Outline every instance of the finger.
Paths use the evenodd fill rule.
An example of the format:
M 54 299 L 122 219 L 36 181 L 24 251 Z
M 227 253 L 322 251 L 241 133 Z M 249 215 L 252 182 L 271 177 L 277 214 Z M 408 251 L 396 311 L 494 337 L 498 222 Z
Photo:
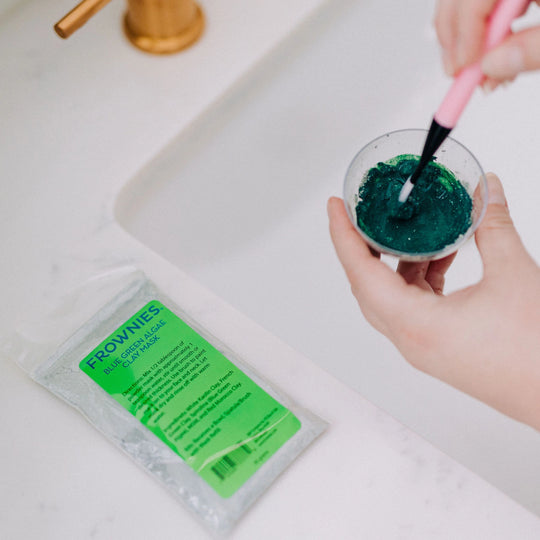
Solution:
M 438 0 L 434 21 L 434 25 L 442 49 L 441 53 L 441 57 L 446 75 L 453 76 L 455 71 L 455 50 L 457 26 L 457 16 L 456 9 L 457 3 L 453 0 Z
M 381 285 L 393 287 L 394 277 L 393 272 L 373 254 L 367 244 L 358 233 L 348 218 L 343 201 L 333 196 L 328 202 L 328 212 L 330 223 L 330 233 L 336 252 L 349 280 L 353 286 L 357 284 L 362 291 L 362 295 L 370 296 L 369 289 L 371 285 Z M 401 280 L 397 280 L 398 285 L 402 285 Z
M 402 276 L 409 285 L 414 285 L 424 290 L 431 292 L 431 288 L 425 279 L 429 266 L 429 261 L 417 262 L 400 261 L 400 260 L 396 271 Z
M 495 174 L 489 172 L 486 176 L 488 184 L 488 204 L 486 213 L 475 235 L 476 242 L 482 258 L 485 276 L 496 275 L 506 271 L 512 272 L 512 261 L 517 257 L 523 255 L 525 251 L 518 234 L 514 227 L 510 216 L 501 182 Z
M 346 213 L 343 201 L 336 197 L 331 197 L 328 202 L 327 210 L 328 212 L 331 237 L 339 259 L 343 266 L 350 281 L 355 277 L 358 270 L 357 265 L 361 265 L 370 264 L 370 260 L 375 258 L 375 254 L 371 252 L 369 247 L 355 230 Z
M 483 90 L 485 94 L 489 94 L 492 92 L 502 84 L 502 82 L 494 79 L 488 78 L 486 78 L 482 84 L 482 90 Z
M 490 94 L 495 90 L 500 87 L 505 87 L 514 81 L 516 77 L 512 77 L 508 79 L 503 81 L 489 78 L 485 78 L 484 82 L 482 84 L 482 89 L 485 94 Z
M 468 1 L 461 1 L 458 11 L 458 39 L 456 49 L 456 70 L 458 71 L 464 67 L 473 63 L 479 59 L 482 53 L 484 43 L 486 34 L 487 21 L 497 1 L 498 0 L 477 0 L 473 2 Z
M 443 293 L 445 281 L 445 274 L 450 267 L 458 252 L 454 252 L 453 254 L 438 260 L 431 262 L 425 276 L 425 280 L 429 285 L 435 294 L 442 295 Z
M 413 288 L 408 287 L 404 280 L 384 263 L 372 255 L 367 245 L 355 229 L 347 216 L 343 201 L 334 197 L 328 201 L 328 212 L 330 223 L 330 234 L 335 247 L 338 258 L 343 266 L 355 296 L 363 312 L 371 323 L 378 329 L 387 335 L 393 333 L 395 324 L 399 324 L 400 317 L 410 309 L 410 303 L 418 299 Z
M 534 27 L 516 33 L 507 38 L 503 44 L 487 53 L 482 60 L 482 69 L 486 76 L 499 81 L 510 80 L 520 73 L 533 70 L 540 69 L 540 27 Z

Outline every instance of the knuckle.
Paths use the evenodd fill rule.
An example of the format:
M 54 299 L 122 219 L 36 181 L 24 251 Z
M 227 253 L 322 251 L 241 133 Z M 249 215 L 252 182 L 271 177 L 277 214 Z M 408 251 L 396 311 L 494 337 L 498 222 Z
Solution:
M 488 215 L 485 219 L 483 229 L 486 230 L 497 230 L 504 229 L 509 227 L 513 227 L 513 222 L 506 208 L 499 205 L 495 208 L 491 208 Z
M 435 29 L 438 39 L 443 48 L 449 48 L 451 44 L 451 33 L 450 29 L 448 25 L 441 17 L 436 15 L 433 21 L 433 25 Z
M 352 294 L 357 300 L 360 306 L 362 305 L 361 300 L 360 302 L 361 296 L 362 298 L 361 292 L 357 284 L 351 281 L 350 285 L 350 289 Z

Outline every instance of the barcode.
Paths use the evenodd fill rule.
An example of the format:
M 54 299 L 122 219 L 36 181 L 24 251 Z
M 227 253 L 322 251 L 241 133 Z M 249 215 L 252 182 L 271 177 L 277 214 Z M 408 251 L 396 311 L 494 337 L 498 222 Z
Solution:
M 222 480 L 223 480 L 234 472 L 237 466 L 244 462 L 252 452 L 251 446 L 244 444 L 220 458 L 211 468 L 215 475 Z

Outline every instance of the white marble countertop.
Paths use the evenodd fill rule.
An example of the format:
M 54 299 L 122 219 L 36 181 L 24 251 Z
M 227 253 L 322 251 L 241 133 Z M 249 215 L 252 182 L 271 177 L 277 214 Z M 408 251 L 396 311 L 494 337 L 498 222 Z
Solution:
M 196 47 L 177 57 L 152 58 L 129 47 L 119 29 L 121 3 L 114 3 L 67 43 L 59 41 L 49 25 L 72 6 L 70 1 L 32 0 L 6 11 L 0 21 L 1 65 L 0 136 L 2 183 L 1 211 L 3 264 L 0 268 L 2 288 L 1 334 L 8 335 L 17 325 L 35 338 L 37 330 L 25 324 L 24 317 L 46 312 L 60 297 L 88 281 L 124 265 L 137 265 L 192 316 L 303 405 L 330 422 L 329 428 L 274 484 L 233 531 L 233 538 L 539 538 L 540 520 L 382 412 L 199 285 L 195 276 L 188 276 L 133 239 L 115 222 L 113 209 L 118 193 L 134 174 L 322 2 L 318 0 L 201 2 L 208 16 L 206 36 Z M 4 354 L 0 390 L 2 394 L 0 454 L 2 458 L 2 489 L 0 493 L 0 537 L 5 538 L 206 538 L 206 532 L 166 492 L 109 443 L 78 414 L 35 383 Z M 75 328 L 62 328 L 56 339 Z

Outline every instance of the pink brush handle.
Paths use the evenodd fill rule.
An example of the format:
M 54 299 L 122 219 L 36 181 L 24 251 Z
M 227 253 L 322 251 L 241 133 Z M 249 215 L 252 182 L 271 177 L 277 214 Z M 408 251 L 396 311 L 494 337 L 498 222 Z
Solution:
M 434 116 L 435 120 L 442 126 L 450 129 L 454 127 L 475 89 L 485 77 L 481 69 L 481 60 L 462 70 L 456 78 Z M 492 13 L 488 26 L 484 49 L 485 53 L 502 42 L 510 31 L 512 21 L 520 15 L 525 9 L 530 0 L 500 0 Z

